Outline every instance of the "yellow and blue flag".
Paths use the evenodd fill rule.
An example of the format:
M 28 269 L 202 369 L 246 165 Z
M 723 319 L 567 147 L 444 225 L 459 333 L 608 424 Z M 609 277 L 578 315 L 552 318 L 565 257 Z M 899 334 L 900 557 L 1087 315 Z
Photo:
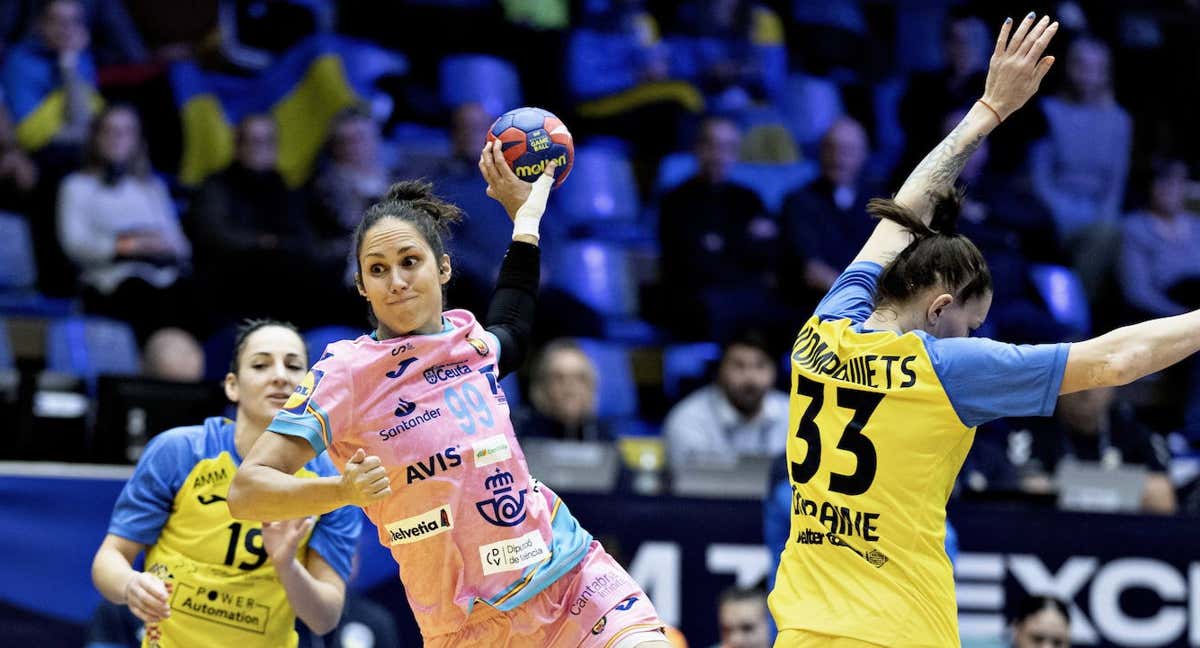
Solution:
M 233 129 L 242 118 L 252 114 L 265 113 L 274 115 L 279 127 L 279 171 L 290 186 L 298 186 L 308 178 L 325 138 L 330 121 L 342 109 L 364 102 L 376 80 L 382 76 L 403 74 L 408 66 L 403 56 L 363 41 L 332 35 L 318 35 L 301 42 L 256 77 L 238 77 L 205 71 L 188 61 L 173 64 L 170 79 L 181 118 L 183 139 L 179 178 L 185 184 L 193 186 L 230 163 L 234 154 Z
M 66 97 L 62 76 L 57 64 L 57 55 L 38 39 L 29 39 L 13 46 L 6 55 L 0 71 L 0 84 L 3 88 L 3 96 L 16 128 L 16 138 L 21 147 L 29 151 L 39 150 L 49 143 L 59 134 L 65 123 Z M 95 68 L 89 53 L 85 51 L 80 54 L 76 70 L 81 80 L 89 85 L 93 112 L 100 110 L 102 102 L 95 90 L 96 76 Z

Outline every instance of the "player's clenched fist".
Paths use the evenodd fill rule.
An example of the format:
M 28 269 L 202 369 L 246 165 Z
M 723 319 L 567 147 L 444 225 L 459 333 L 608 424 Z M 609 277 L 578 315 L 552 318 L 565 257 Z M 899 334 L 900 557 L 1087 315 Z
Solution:
M 346 500 L 349 504 L 364 506 L 391 495 L 390 482 L 379 456 L 367 456 L 363 449 L 359 448 L 346 464 L 341 479 L 341 486 Z
M 163 581 L 155 575 L 144 572 L 135 572 L 126 583 L 124 590 L 125 601 L 132 613 L 139 619 L 148 624 L 156 623 L 165 619 L 170 616 L 167 588 Z

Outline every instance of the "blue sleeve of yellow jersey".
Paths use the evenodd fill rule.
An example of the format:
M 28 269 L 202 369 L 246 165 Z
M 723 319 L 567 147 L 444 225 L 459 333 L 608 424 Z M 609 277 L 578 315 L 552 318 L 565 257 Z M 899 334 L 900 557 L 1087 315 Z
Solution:
M 345 582 L 349 583 L 352 561 L 362 527 L 362 514 L 357 507 L 346 506 L 334 510 L 319 517 L 308 544 L 309 548 L 315 550 L 341 577 Z M 321 476 L 334 476 L 338 474 L 326 454 L 314 460 L 314 472 Z
M 155 544 L 171 512 L 175 496 L 187 475 L 196 464 L 197 459 L 186 429 L 177 429 L 162 433 L 151 440 L 145 449 L 130 480 L 126 483 L 115 505 L 108 529 L 108 533 L 146 545 Z
M 1002 417 L 1050 416 L 1054 411 L 1065 368 L 1070 344 L 1013 345 L 982 338 L 936 338 L 918 330 L 942 386 L 959 418 L 966 426 L 973 427 Z
M 863 261 L 850 264 L 837 279 L 817 307 L 815 313 L 821 320 L 830 320 L 849 319 L 856 324 L 866 320 L 874 310 L 874 298 L 877 281 L 883 269 L 878 263 Z

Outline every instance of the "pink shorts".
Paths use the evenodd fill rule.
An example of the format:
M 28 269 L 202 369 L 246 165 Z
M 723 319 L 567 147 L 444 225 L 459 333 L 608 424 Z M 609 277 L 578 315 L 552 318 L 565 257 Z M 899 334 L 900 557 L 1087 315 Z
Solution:
M 458 631 L 424 639 L 428 648 L 470 647 L 493 648 L 609 648 L 625 637 L 638 632 L 662 633 L 664 626 L 648 597 L 621 566 L 606 553 L 598 542 L 593 541 L 585 558 L 574 568 L 543 591 L 513 610 L 504 612 L 482 603 L 478 604 L 464 627 Z

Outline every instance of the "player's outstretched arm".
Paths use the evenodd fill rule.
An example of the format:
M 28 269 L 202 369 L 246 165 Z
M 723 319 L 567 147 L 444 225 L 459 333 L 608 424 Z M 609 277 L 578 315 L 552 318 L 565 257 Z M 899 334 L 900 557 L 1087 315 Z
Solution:
M 391 495 L 390 482 L 378 456 L 369 456 L 360 448 L 345 466 L 340 477 L 301 478 L 293 474 L 316 455 L 314 449 L 302 438 L 268 431 L 262 434 L 237 470 L 228 494 L 228 507 L 234 518 L 265 521 L 286 520 L 323 514 L 345 505 L 363 506 Z
M 1152 320 L 1114 330 L 1098 337 L 1071 345 L 1060 393 L 1065 394 L 1099 387 L 1123 385 L 1171 366 L 1200 351 L 1200 310 L 1185 314 Z
M 1033 96 L 1054 61 L 1053 56 L 1042 56 L 1059 25 L 1045 16 L 1035 22 L 1035 15 L 1031 11 L 1010 36 L 1012 20 L 1006 20 L 1000 31 L 990 62 L 983 96 L 972 107 L 963 119 L 914 169 L 895 196 L 895 201 L 910 210 L 925 223 L 929 223 L 932 215 L 933 198 L 952 189 L 966 162 L 989 133 Z M 855 261 L 871 261 L 885 265 L 911 242 L 911 234 L 895 222 L 884 220 L 879 223 Z

